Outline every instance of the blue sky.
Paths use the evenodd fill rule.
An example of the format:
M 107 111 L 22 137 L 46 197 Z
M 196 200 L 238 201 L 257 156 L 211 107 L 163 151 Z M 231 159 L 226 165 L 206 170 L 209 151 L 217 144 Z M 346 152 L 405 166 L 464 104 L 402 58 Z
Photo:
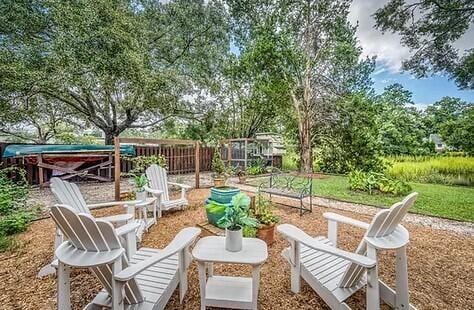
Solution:
M 458 97 L 465 101 L 474 102 L 474 91 L 462 91 L 457 88 L 454 82 L 449 80 L 445 77 L 437 76 L 421 79 L 415 79 L 410 74 L 394 72 L 381 65 L 374 72 L 372 76 L 374 81 L 374 88 L 377 93 L 381 93 L 386 86 L 395 83 L 399 83 L 409 90 L 413 93 L 413 101 L 421 108 L 433 103 L 446 96 Z
M 378 93 L 382 92 L 384 87 L 394 83 L 399 83 L 409 90 L 413 93 L 413 100 L 418 106 L 422 107 L 431 104 L 445 96 L 449 96 L 458 97 L 466 101 L 474 102 L 474 91 L 459 91 L 454 82 L 443 76 L 434 76 L 423 79 L 415 79 L 408 73 L 401 72 L 401 64 L 403 60 L 409 58 L 411 53 L 407 48 L 401 45 L 400 38 L 397 34 L 389 33 L 382 34 L 380 31 L 374 28 L 374 20 L 373 15 L 377 9 L 383 7 L 389 0 L 354 0 L 351 6 L 349 18 L 352 24 L 358 25 L 357 36 L 360 44 L 363 49 L 363 56 L 377 56 L 377 67 L 373 74 L 374 88 Z M 474 47 L 474 30 L 472 26 L 462 38 L 455 42 L 454 46 L 461 52 L 467 49 Z

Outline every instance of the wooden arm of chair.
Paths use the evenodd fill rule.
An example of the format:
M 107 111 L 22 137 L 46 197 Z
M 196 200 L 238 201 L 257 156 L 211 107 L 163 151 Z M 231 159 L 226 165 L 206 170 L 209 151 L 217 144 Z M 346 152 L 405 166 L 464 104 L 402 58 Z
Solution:
M 323 213 L 323 217 L 328 220 L 328 239 L 332 242 L 335 247 L 337 246 L 338 232 L 338 223 L 348 224 L 362 229 L 367 230 L 370 224 L 364 222 L 347 217 L 336 213 L 327 212 Z
M 135 231 L 139 226 L 140 228 L 140 223 L 134 222 L 135 223 L 130 223 L 122 226 L 115 229 L 116 234 L 119 236 L 123 236 L 127 234 L 132 232 L 135 233 Z
M 141 202 L 140 200 L 130 200 L 128 201 L 115 201 L 99 203 L 92 204 L 88 204 L 87 207 L 90 209 L 95 209 L 109 207 L 115 206 L 134 205 Z
M 299 242 L 313 249 L 336 256 L 344 259 L 359 265 L 365 268 L 372 268 L 376 265 L 376 261 L 366 256 L 361 255 L 343 250 L 332 246 L 327 245 L 317 240 L 310 236 L 300 229 L 293 225 L 289 224 L 282 224 L 277 227 L 277 231 L 283 235 L 287 238 L 294 241 Z
M 179 183 L 172 182 L 168 182 L 168 184 L 180 187 L 186 189 L 191 189 L 192 187 L 188 185 Z
M 161 196 L 159 195 L 163 194 L 163 191 L 161 190 L 149 188 L 148 186 L 144 186 L 145 191 L 152 194 L 152 195 L 157 196 Z
M 192 244 L 202 231 L 198 228 L 194 227 L 189 227 L 181 230 L 175 237 L 168 246 L 163 249 L 160 253 L 156 254 L 145 260 L 140 263 L 135 264 L 123 270 L 114 276 L 115 280 L 123 282 L 127 281 L 131 279 L 144 270 L 165 259 L 183 250 Z

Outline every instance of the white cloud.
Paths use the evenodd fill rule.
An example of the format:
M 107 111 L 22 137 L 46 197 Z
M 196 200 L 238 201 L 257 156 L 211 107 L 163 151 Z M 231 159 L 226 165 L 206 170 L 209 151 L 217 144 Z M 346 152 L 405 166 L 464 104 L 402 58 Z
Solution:
M 377 9 L 382 7 L 389 1 L 385 0 L 355 0 L 351 6 L 349 17 L 349 21 L 354 25 L 358 22 L 359 26 L 357 32 L 358 39 L 363 49 L 363 56 L 377 56 L 377 62 L 393 72 L 399 72 L 401 68 L 401 64 L 402 60 L 408 58 L 410 55 L 408 48 L 404 47 L 400 44 L 400 36 L 396 34 L 388 33 L 383 34 L 378 30 L 374 28 L 375 21 L 373 15 Z M 375 74 L 379 74 L 384 71 L 377 70 Z

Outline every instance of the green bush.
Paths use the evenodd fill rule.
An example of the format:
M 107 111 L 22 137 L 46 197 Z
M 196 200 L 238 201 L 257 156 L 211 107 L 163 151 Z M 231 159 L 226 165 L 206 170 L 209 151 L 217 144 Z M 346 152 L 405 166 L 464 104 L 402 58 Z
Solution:
M 405 195 L 409 193 L 411 189 L 410 185 L 403 181 L 394 179 L 388 177 L 382 173 L 374 172 L 366 172 L 359 170 L 355 170 L 349 173 L 348 178 L 349 186 L 351 190 L 363 191 L 372 194 L 376 191 L 386 194 L 392 194 L 397 196 L 401 195 Z
M 257 175 L 262 174 L 266 172 L 265 167 L 265 162 L 263 159 L 259 158 L 258 159 L 252 160 L 249 165 L 249 166 L 246 170 L 248 175 Z
M 34 218 L 34 214 L 29 211 L 20 211 L 8 215 L 3 217 L 0 221 L 0 235 L 4 235 L 7 236 L 15 234 L 21 232 L 25 231 L 28 225 Z
M 249 238 L 253 238 L 256 237 L 257 233 L 257 228 L 250 226 L 244 226 L 243 229 L 243 237 Z
M 11 235 L 24 231 L 34 217 L 34 214 L 26 204 L 29 190 L 29 186 L 26 180 L 26 171 L 15 166 L 5 168 L 0 169 L 0 251 L 2 251 L 13 248 L 15 244 L 15 239 Z
M 132 163 L 133 167 L 129 172 L 124 174 L 126 176 L 132 176 L 140 175 L 144 174 L 147 168 L 153 164 L 166 168 L 167 166 L 166 162 L 166 158 L 162 155 L 153 155 L 149 156 L 126 157 L 125 158 L 126 160 Z

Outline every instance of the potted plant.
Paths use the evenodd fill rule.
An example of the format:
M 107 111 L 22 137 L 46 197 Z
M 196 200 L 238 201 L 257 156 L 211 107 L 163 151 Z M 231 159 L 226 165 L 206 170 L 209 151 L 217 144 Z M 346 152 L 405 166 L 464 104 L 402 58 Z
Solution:
M 255 205 L 253 211 L 253 215 L 258 221 L 260 225 L 258 227 L 256 236 L 265 241 L 269 245 L 273 244 L 275 240 L 274 238 L 275 232 L 275 224 L 280 223 L 280 218 L 274 215 L 272 209 L 273 207 L 271 202 L 267 199 L 259 192 L 256 197 L 255 201 Z
M 258 226 L 258 222 L 256 219 L 249 216 L 249 212 L 250 198 L 242 192 L 233 197 L 232 202 L 232 207 L 226 208 L 224 216 L 218 221 L 218 225 L 226 229 L 226 238 L 225 242 L 226 250 L 233 252 L 237 252 L 242 249 L 243 227 L 247 226 L 256 227 Z
M 219 148 L 216 147 L 214 153 L 211 165 L 211 169 L 213 172 L 214 186 L 217 187 L 224 187 L 225 185 L 226 179 L 225 175 L 226 171 L 227 170 L 219 152 Z
M 145 189 L 144 187 L 148 184 L 148 180 L 145 174 L 142 174 L 138 175 L 134 175 L 133 178 L 133 183 L 135 187 L 136 199 L 138 200 L 142 200 L 142 201 L 146 200 L 146 194 Z
M 244 168 L 238 167 L 236 173 L 237 177 L 238 175 L 239 183 L 241 184 L 245 184 L 246 180 L 246 172 Z

